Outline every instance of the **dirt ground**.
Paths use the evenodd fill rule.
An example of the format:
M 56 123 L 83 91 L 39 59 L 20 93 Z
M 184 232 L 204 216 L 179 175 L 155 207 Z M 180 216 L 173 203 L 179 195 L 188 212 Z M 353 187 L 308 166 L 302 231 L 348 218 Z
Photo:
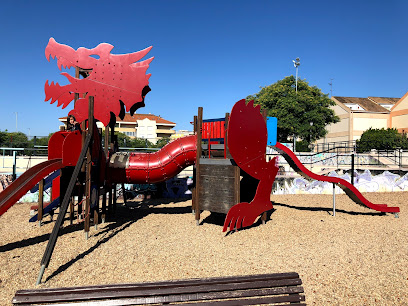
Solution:
M 367 198 L 375 203 L 384 203 L 402 208 L 398 219 L 392 214 L 382 214 L 354 204 L 346 195 L 336 195 L 336 216 L 332 216 L 332 195 L 286 195 L 272 196 L 275 210 L 266 224 L 257 223 L 252 227 L 230 234 L 222 233 L 222 219 L 211 216 L 209 212 L 202 212 L 201 226 L 197 226 L 191 211 L 191 201 L 177 201 L 159 200 L 142 203 L 133 201 L 130 209 L 119 204 L 115 217 L 97 228 L 91 227 L 89 240 L 85 239 L 82 223 L 69 226 L 69 220 L 65 222 L 50 263 L 45 272 L 40 288 L 98 284 L 121 283 L 264 273 L 298 272 L 303 282 L 307 303 L 313 305 L 408 305 L 408 193 L 366 193 Z M 0 305 L 10 305 L 16 290 L 34 288 L 43 254 L 54 224 L 46 217 L 44 226 L 28 222 L 30 204 L 16 204 L 0 218 Z

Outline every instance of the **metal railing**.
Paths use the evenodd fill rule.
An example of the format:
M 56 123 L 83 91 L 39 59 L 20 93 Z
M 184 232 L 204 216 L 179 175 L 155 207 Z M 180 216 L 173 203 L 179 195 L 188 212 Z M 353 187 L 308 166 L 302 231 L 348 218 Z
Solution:
M 369 152 L 361 153 L 356 153 L 353 149 L 353 147 L 343 147 L 329 148 L 321 152 L 305 153 L 295 153 L 304 166 L 310 169 L 317 168 L 330 170 L 341 169 L 348 170 L 352 168 L 356 169 L 389 170 L 393 171 L 397 170 L 401 172 L 404 171 L 408 171 L 408 150 L 397 149 L 393 150 L 380 150 L 382 151 L 373 150 Z M 273 151 L 267 154 L 267 160 L 271 160 L 274 156 L 279 156 L 279 152 Z M 288 165 L 282 157 L 279 161 L 279 165 Z

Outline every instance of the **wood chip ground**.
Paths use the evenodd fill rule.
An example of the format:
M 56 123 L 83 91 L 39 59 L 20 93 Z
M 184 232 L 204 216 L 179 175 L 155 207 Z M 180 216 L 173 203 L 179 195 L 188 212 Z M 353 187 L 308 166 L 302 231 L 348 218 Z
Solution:
M 222 232 L 223 219 L 203 212 L 201 225 L 197 226 L 191 211 L 191 201 L 182 201 L 155 200 L 147 203 L 131 202 L 132 209 L 119 204 L 115 218 L 91 230 L 89 239 L 85 240 L 82 223 L 69 226 L 69 220 L 65 222 L 50 263 L 44 274 L 42 288 L 104 284 L 266 273 L 297 271 L 304 282 L 306 302 L 311 305 L 408 305 L 408 192 L 393 193 L 366 193 L 367 198 L 376 204 L 384 203 L 402 208 L 398 219 L 392 214 L 383 215 L 355 204 L 345 195 L 336 195 L 336 216 L 332 217 L 332 195 L 286 195 L 272 196 L 275 209 L 266 225 L 257 224 L 249 228 L 227 235 Z M 34 288 L 44 250 L 54 223 L 46 217 L 44 226 L 28 222 L 31 204 L 16 204 L 0 218 L 0 305 L 10 305 L 16 290 Z

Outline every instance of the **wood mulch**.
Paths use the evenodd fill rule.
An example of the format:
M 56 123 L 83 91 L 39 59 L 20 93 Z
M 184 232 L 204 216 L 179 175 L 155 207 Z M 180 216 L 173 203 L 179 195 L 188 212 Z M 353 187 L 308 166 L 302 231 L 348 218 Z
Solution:
M 46 270 L 40 287 L 60 287 L 207 277 L 285 272 L 296 271 L 303 280 L 307 304 L 320 305 L 408 305 L 408 192 L 392 193 L 366 193 L 367 198 L 375 203 L 384 203 L 402 208 L 398 219 L 391 214 L 381 214 L 355 204 L 345 195 L 336 195 L 336 217 L 332 216 L 332 197 L 328 195 L 272 195 L 275 210 L 265 225 L 258 224 L 231 234 L 222 233 L 223 219 L 203 211 L 201 225 L 197 226 L 191 211 L 191 201 L 152 200 L 144 202 L 131 202 L 131 209 L 119 204 L 115 218 L 91 230 L 89 239 L 85 240 L 82 223 L 70 226 L 67 220 L 64 225 L 49 266 Z M 9 305 L 16 290 L 34 288 L 44 250 L 54 223 L 47 217 L 44 226 L 28 222 L 31 203 L 14 205 L 0 219 L 0 305 Z

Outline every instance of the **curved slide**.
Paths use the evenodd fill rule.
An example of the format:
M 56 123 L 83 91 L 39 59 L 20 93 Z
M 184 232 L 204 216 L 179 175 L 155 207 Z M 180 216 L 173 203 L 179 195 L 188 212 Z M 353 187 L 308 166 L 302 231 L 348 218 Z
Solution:
M 114 183 L 157 183 L 165 181 L 175 176 L 188 166 L 193 165 L 196 161 L 196 144 L 197 140 L 196 135 L 192 135 L 176 139 L 159 150 L 153 153 L 120 152 L 113 154 L 110 159 L 108 171 L 108 178 Z
M 312 172 L 305 167 L 300 161 L 294 153 L 290 149 L 278 142 L 274 147 L 285 159 L 289 164 L 296 172 L 304 177 L 309 178 L 316 180 L 328 182 L 333 183 L 337 185 L 356 203 L 367 207 L 377 211 L 391 213 L 396 213 L 400 212 L 399 207 L 389 207 L 385 204 L 374 204 L 366 199 L 352 184 L 347 181 L 337 177 L 332 177 L 319 175 Z
M 20 176 L 11 184 L 4 190 L 0 194 L 0 216 L 4 213 L 32 188 L 43 178 L 55 171 L 63 167 L 62 159 L 52 159 L 41 163 L 29 169 Z

